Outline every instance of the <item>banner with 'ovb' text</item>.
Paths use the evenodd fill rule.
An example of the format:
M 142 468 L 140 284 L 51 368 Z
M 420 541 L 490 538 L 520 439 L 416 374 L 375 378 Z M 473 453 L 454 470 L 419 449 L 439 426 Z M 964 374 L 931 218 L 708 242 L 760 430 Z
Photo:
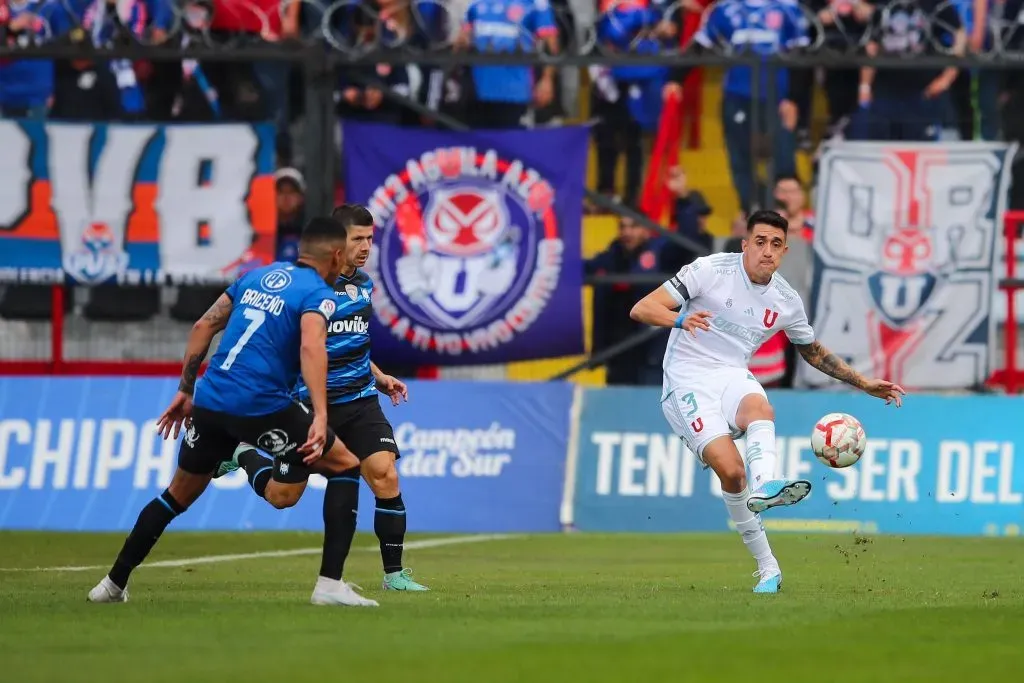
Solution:
M 816 212 L 814 289 L 808 312 L 820 340 L 864 374 L 885 378 L 912 388 L 946 389 L 979 386 L 989 377 L 995 322 L 991 306 L 1003 265 L 997 254 L 1015 145 L 970 142 L 936 144 L 842 143 L 829 146 L 820 163 Z M 804 364 L 799 364 L 798 380 L 802 386 L 827 386 L 835 381 Z
M 155 430 L 156 419 L 176 392 L 177 380 L 136 378 L 32 378 L 0 378 L 0 529 L 107 531 L 130 529 L 142 507 L 168 485 L 176 467 L 178 442 L 161 440 Z M 541 532 L 558 530 L 558 511 L 562 496 L 572 388 L 562 383 L 505 384 L 478 382 L 409 382 L 409 402 L 393 408 L 385 398 L 382 404 L 402 454 L 397 464 L 411 532 Z M 219 478 L 188 511 L 173 522 L 172 530 L 322 530 L 323 477 L 311 477 L 310 488 L 296 507 L 279 512 L 253 493 L 241 471 Z M 361 484 L 359 528 L 372 529 L 374 499 L 367 486 Z
M 189 125 L 59 123 L 5 120 L 0 125 L 0 282 L 100 284 L 216 283 L 232 280 L 241 268 L 274 260 L 276 226 L 273 127 L 268 125 L 229 124 Z
M 582 204 L 587 155 L 588 128 L 568 127 L 529 131 L 442 132 L 345 121 L 343 130 L 347 200 L 366 204 L 376 219 L 377 233 L 367 270 L 376 282 L 374 309 L 378 324 L 372 327 L 375 360 L 434 365 L 492 363 L 577 354 L 583 351 L 580 236 Z

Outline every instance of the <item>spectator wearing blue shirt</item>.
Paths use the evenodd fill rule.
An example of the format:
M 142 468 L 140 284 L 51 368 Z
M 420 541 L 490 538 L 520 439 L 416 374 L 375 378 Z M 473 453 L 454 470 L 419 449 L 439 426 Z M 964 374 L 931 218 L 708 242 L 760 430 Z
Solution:
M 949 89 L 958 75 L 956 66 L 943 69 L 878 69 L 866 67 L 861 70 L 859 90 L 860 109 L 850 129 L 850 138 L 886 141 L 938 141 L 944 119 Z M 967 41 L 957 9 L 945 0 L 885 0 L 876 7 L 871 38 L 866 47 L 867 55 L 916 56 L 936 53 L 936 42 L 951 45 L 954 54 L 963 54 Z
M 797 122 L 797 108 L 789 96 L 789 77 L 786 69 L 776 68 L 775 101 L 767 102 L 769 69 L 762 69 L 757 91 L 760 116 L 758 121 L 753 120 L 752 71 L 750 67 L 738 66 L 727 70 L 723 87 L 722 120 L 733 183 L 743 209 L 750 210 L 754 203 L 754 164 L 752 138 L 754 133 L 765 134 L 767 127 L 767 117 L 778 115 L 781 125 L 777 126 L 772 142 L 776 175 L 795 175 L 795 130 Z M 807 46 L 809 42 L 807 22 L 796 0 L 723 0 L 713 7 L 694 39 L 704 49 L 718 48 L 733 53 L 751 53 L 766 57 Z
M 459 40 L 460 48 L 471 48 L 484 53 L 506 53 L 537 50 L 539 40 L 545 43 L 550 54 L 558 51 L 558 34 L 549 0 L 477 0 L 468 7 Z M 471 127 L 497 129 L 519 127 L 532 102 L 538 107 L 547 107 L 553 101 L 555 68 L 547 66 L 535 84 L 532 67 L 526 66 L 480 66 L 471 68 L 473 102 L 468 110 Z
M 52 101 L 54 82 L 52 61 L 37 59 L 0 59 L 0 115 L 9 118 L 42 118 L 46 116 Z M 56 6 L 53 2 L 45 2 L 41 0 L 28 0 L 20 3 L 11 1 L 7 3 L 8 14 L 7 35 L 10 44 L 26 44 L 52 36 L 49 16 Z
M 614 66 L 592 66 L 589 71 L 593 85 L 591 89 L 591 115 L 597 120 L 592 130 L 597 156 L 597 191 L 607 196 L 614 196 L 616 166 L 621 153 L 625 156 L 625 190 L 623 201 L 631 206 L 637 203 L 643 172 L 642 134 L 656 130 L 662 107 L 662 92 L 669 71 L 663 66 Z M 596 28 L 598 40 L 603 50 L 609 53 L 657 54 L 664 47 L 652 30 L 662 22 L 663 8 L 650 0 L 603 0 L 600 6 L 601 12 Z

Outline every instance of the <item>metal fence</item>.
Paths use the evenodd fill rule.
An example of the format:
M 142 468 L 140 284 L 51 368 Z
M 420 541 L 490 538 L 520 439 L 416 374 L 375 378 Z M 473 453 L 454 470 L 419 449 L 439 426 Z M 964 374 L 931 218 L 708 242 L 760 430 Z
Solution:
M 129 60 L 170 63 L 193 60 L 203 63 L 287 62 L 301 75 L 305 104 L 302 146 L 309 210 L 325 212 L 333 205 L 337 165 L 335 95 L 339 72 L 372 65 L 403 66 L 446 74 L 461 68 L 492 65 L 554 67 L 569 81 L 577 80 L 585 67 L 661 65 L 683 74 L 687 69 L 748 67 L 752 73 L 752 118 L 761 119 L 762 100 L 776 101 L 774 74 L 781 69 L 807 72 L 870 67 L 910 71 L 951 67 L 1006 76 L 1024 73 L 1024 17 L 1021 0 L 996 3 L 986 20 L 986 39 L 957 55 L 956 29 L 946 17 L 965 3 L 946 2 L 925 13 L 913 0 L 899 0 L 860 16 L 830 8 L 817 12 L 793 3 L 767 3 L 793 12 L 808 37 L 802 44 L 768 55 L 726 42 L 711 30 L 704 41 L 694 40 L 693 27 L 706 24 L 713 12 L 741 0 L 724 0 L 706 5 L 695 0 L 647 4 L 649 8 L 637 14 L 637 3 L 625 0 L 597 3 L 573 0 L 554 3 L 551 8 L 559 31 L 558 50 L 551 50 L 545 42 L 526 39 L 525 19 L 514 42 L 531 49 L 497 50 L 485 43 L 466 44 L 458 39 L 470 4 L 465 0 L 335 0 L 283 0 L 274 12 L 247 0 L 168 2 L 161 22 L 152 17 L 144 28 L 133 27 L 120 10 L 109 12 L 112 29 L 103 40 L 96 40 L 95 17 L 84 10 L 100 5 L 76 0 L 54 0 L 39 5 L 61 8 L 71 20 L 70 29 L 62 32 L 47 13 L 38 11 L 32 31 L 15 27 L 15 15 L 6 1 L 0 7 L 0 59 Z M 869 44 L 881 38 L 878 27 L 885 16 L 899 10 L 907 10 L 920 24 L 924 38 L 899 56 L 869 54 Z M 385 97 L 432 120 L 439 126 L 463 130 L 465 122 L 410 94 L 384 89 Z M 587 195 L 596 205 L 644 224 L 699 254 L 706 250 L 638 212 L 599 194 Z M 225 17 L 248 23 L 249 31 L 223 30 Z M 779 127 L 778 117 L 769 115 L 762 135 L 771 139 Z M 770 157 L 757 184 L 771 186 L 773 171 Z M 525 11 L 535 11 L 547 2 L 536 0 Z M 608 37 L 629 35 L 624 44 Z M 767 92 L 757 92 L 761 82 L 767 83 Z

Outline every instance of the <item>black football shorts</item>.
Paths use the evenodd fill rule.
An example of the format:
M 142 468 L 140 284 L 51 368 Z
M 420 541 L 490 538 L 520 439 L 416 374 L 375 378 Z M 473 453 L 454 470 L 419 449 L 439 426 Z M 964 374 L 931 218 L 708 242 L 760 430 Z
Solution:
M 373 395 L 342 403 L 328 405 L 328 423 L 333 431 L 361 462 L 377 452 L 389 452 L 394 454 L 397 460 L 400 455 L 392 426 L 384 414 L 377 396 Z
M 264 416 L 238 416 L 194 407 L 191 427 L 186 433 L 179 450 L 178 465 L 184 471 L 195 474 L 207 474 L 215 471 L 223 460 L 230 459 L 240 442 L 254 445 L 274 459 L 273 480 L 284 483 L 297 483 L 306 481 L 311 473 L 298 449 L 307 439 L 313 417 L 311 411 L 299 403 L 293 403 L 281 411 Z M 333 445 L 336 437 L 329 427 L 324 447 L 325 454 Z

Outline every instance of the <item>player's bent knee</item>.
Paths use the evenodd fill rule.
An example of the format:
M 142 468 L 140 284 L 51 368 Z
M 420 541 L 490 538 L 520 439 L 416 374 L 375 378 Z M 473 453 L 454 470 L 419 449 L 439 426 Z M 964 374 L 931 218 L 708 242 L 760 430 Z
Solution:
M 723 490 L 732 493 L 737 493 L 743 490 L 747 486 L 746 477 L 746 472 L 742 462 L 737 465 L 725 465 L 718 474 Z
M 399 481 L 394 454 L 387 452 L 378 452 L 365 459 L 361 465 L 361 471 L 364 478 L 376 497 L 387 498 L 397 496 L 399 492 Z
M 338 437 L 331 448 L 325 455 L 322 462 L 331 469 L 332 473 L 339 473 L 351 469 L 360 467 L 360 462 L 353 452 L 342 442 Z
M 267 486 L 264 496 L 268 503 L 277 509 L 284 509 L 292 507 L 296 504 L 301 497 L 302 491 L 302 487 L 290 485 L 284 485 L 271 481 Z
M 194 474 L 178 468 L 166 490 L 182 508 L 188 508 L 202 495 L 212 478 L 212 474 Z
M 775 417 L 774 409 L 765 396 L 758 394 L 749 394 L 742 399 L 737 411 L 736 422 L 738 427 L 745 429 L 750 423 L 761 420 L 774 421 Z

